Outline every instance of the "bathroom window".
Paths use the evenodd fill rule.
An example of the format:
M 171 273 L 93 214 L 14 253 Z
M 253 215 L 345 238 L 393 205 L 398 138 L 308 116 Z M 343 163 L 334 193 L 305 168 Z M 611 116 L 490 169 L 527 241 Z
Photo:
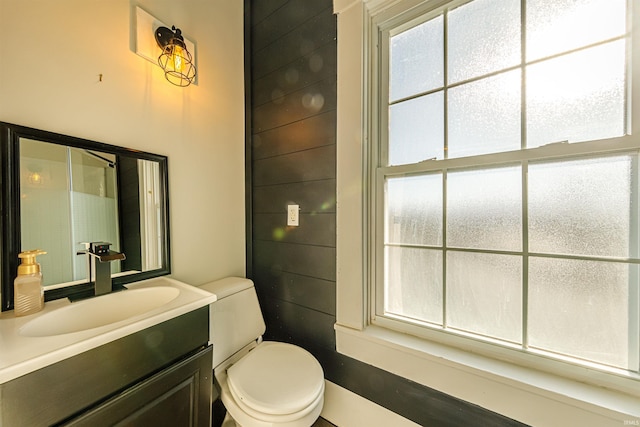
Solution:
M 376 22 L 378 46 L 374 54 L 373 94 L 372 135 L 379 147 L 370 156 L 371 195 L 372 323 L 426 337 L 441 333 L 456 340 L 513 349 L 515 354 L 527 354 L 638 376 L 640 365 L 640 187 L 639 154 L 640 146 L 632 102 L 640 93 L 632 74 L 634 58 L 640 55 L 632 41 L 630 0 L 476 0 L 468 2 L 455 1 L 437 10 L 412 9 L 404 15 L 383 16 Z

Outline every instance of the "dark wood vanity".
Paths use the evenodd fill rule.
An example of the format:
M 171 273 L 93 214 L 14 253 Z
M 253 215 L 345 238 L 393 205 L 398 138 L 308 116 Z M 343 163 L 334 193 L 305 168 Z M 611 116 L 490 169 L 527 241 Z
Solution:
M 209 308 L 205 306 L 48 366 L 0 385 L 0 426 L 26 426 L 64 425 L 73 426 L 120 425 L 135 426 L 164 425 L 181 426 L 210 426 L 212 394 L 212 348 L 208 343 Z

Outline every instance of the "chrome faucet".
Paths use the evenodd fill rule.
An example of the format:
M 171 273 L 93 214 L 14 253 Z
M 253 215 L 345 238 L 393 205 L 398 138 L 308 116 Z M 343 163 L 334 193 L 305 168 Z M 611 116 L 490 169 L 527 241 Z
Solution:
M 110 261 L 126 260 L 125 254 L 109 250 L 110 243 L 100 242 L 88 243 L 86 250 L 76 252 L 78 255 L 85 254 L 88 256 L 88 276 L 89 282 L 94 282 L 94 296 L 103 295 L 112 292 L 112 287 Z

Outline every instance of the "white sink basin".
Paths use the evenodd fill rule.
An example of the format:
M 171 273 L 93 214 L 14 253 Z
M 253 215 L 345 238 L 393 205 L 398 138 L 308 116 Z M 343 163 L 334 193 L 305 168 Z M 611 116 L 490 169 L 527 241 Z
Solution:
M 43 337 L 59 335 L 82 331 L 108 325 L 140 315 L 160 307 L 177 298 L 180 293 L 178 288 L 165 286 L 156 286 L 137 289 L 131 289 L 117 292 L 70 304 L 39 316 L 23 325 L 19 331 L 20 336 L 33 337 Z

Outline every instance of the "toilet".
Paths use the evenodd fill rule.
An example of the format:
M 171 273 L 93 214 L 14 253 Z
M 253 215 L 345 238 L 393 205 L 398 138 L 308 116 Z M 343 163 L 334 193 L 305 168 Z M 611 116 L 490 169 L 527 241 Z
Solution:
M 294 427 L 310 427 L 320 415 L 324 402 L 324 374 L 321 366 L 314 356 L 300 347 L 286 343 L 261 340 L 266 328 L 253 283 L 247 278 L 229 277 L 205 284 L 199 287 L 217 295 L 217 302 L 210 304 L 210 340 L 213 345 L 213 358 L 214 376 L 219 386 L 221 399 L 228 413 L 222 427 L 260 427 L 275 426 Z

